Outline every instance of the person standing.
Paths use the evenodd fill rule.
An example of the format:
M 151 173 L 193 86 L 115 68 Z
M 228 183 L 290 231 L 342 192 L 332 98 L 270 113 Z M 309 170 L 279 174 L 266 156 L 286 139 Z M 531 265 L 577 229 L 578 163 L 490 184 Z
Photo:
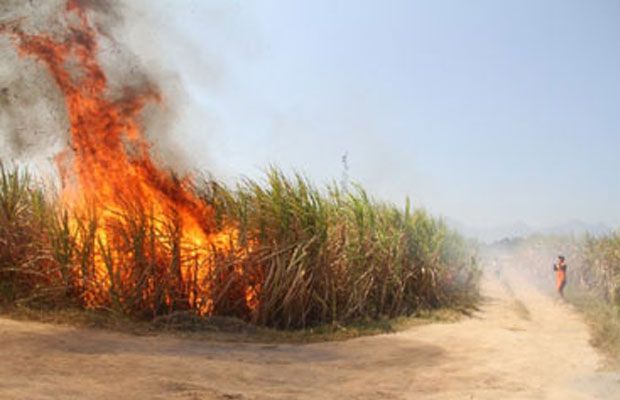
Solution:
M 566 274 L 567 266 L 565 262 L 565 256 L 558 256 L 558 261 L 554 265 L 554 270 L 556 273 L 556 287 L 559 294 L 563 299 L 564 296 L 564 289 L 566 285 Z

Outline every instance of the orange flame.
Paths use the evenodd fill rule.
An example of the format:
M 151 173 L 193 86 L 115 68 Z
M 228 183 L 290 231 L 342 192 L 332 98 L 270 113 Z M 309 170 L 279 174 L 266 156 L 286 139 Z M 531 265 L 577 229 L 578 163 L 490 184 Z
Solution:
M 67 29 L 65 38 L 59 39 L 47 34 L 28 35 L 16 25 L 8 32 L 15 43 L 20 55 L 33 57 L 46 65 L 64 96 L 70 124 L 71 146 L 56 158 L 63 184 L 61 196 L 63 203 L 84 215 L 88 211 L 97 216 L 97 223 L 91 232 L 97 247 L 91 254 L 95 272 L 90 274 L 90 281 L 79 283 L 85 305 L 89 307 L 104 306 L 114 301 L 111 288 L 119 282 L 129 281 L 136 271 L 128 267 L 128 249 L 120 244 L 118 228 L 128 229 L 129 222 L 123 219 L 128 207 L 135 204 L 151 217 L 149 226 L 151 241 L 157 248 L 149 250 L 149 258 L 156 261 L 168 256 L 168 265 L 177 265 L 179 274 L 177 288 L 188 307 L 204 315 L 213 312 L 213 288 L 214 261 L 218 253 L 238 252 L 238 231 L 231 227 L 217 231 L 213 208 L 196 196 L 190 177 L 178 178 L 158 167 L 151 157 L 151 146 L 145 136 L 138 118 L 146 104 L 162 102 L 162 96 L 155 87 L 146 87 L 140 92 L 127 90 L 122 98 L 109 99 L 107 76 L 97 60 L 99 47 L 96 30 L 90 23 L 87 13 L 76 0 L 68 0 L 65 15 Z M 171 290 L 160 288 L 156 272 L 143 280 L 132 279 L 147 288 L 142 297 L 164 296 L 166 305 L 172 306 L 178 295 Z M 168 228 L 172 216 L 178 226 L 176 243 L 165 244 L 160 233 Z M 247 307 L 251 310 L 257 307 L 257 287 L 247 285 L 243 291 Z M 85 277 L 85 271 L 75 267 L 75 278 L 78 282 Z M 74 229 L 85 223 L 83 219 L 75 217 L 70 222 Z M 75 240 L 85 243 L 87 234 L 83 234 Z M 243 268 L 235 267 L 236 273 L 243 274 Z

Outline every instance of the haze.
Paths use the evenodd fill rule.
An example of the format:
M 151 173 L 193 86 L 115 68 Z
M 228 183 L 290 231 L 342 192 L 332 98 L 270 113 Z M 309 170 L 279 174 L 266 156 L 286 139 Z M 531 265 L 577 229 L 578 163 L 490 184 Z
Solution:
M 177 74 L 187 95 L 181 104 L 174 136 L 189 158 L 188 164 L 227 177 L 260 176 L 264 168 L 273 163 L 286 171 L 299 170 L 318 183 L 341 179 L 343 154 L 348 153 L 351 179 L 361 183 L 376 197 L 399 203 L 408 195 L 417 205 L 470 226 L 485 227 L 520 222 L 541 227 L 575 220 L 620 225 L 620 186 L 618 180 L 620 139 L 618 109 L 620 102 L 620 3 L 613 1 L 332 1 L 159 1 L 128 2 L 134 11 L 125 27 L 130 44 L 145 63 Z

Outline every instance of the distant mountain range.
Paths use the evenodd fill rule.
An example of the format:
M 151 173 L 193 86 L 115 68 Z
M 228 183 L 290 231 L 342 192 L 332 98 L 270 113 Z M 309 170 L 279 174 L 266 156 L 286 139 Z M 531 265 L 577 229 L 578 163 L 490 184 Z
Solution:
M 537 228 L 522 222 L 512 224 L 481 228 L 472 227 L 449 218 L 444 218 L 447 224 L 460 232 L 465 236 L 475 238 L 488 243 L 508 238 L 527 236 L 534 234 L 559 235 L 573 235 L 578 236 L 588 233 L 596 236 L 610 233 L 614 231 L 610 226 L 600 223 L 596 224 L 588 223 L 577 220 L 570 221 L 562 224 L 541 228 Z

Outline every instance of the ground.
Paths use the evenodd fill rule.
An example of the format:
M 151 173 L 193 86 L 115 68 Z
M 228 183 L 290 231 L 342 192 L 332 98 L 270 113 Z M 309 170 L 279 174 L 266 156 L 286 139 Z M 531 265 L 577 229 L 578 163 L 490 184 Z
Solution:
M 0 399 L 8 399 L 370 399 L 620 399 L 620 374 L 601 370 L 603 359 L 589 344 L 588 330 L 581 317 L 570 305 L 539 292 L 522 279 L 506 272 L 500 279 L 485 277 L 482 284 L 484 298 L 479 313 L 459 322 L 419 326 L 402 332 L 337 342 L 302 345 L 279 345 L 222 343 L 185 339 L 166 335 L 143 337 L 104 331 L 0 319 Z

